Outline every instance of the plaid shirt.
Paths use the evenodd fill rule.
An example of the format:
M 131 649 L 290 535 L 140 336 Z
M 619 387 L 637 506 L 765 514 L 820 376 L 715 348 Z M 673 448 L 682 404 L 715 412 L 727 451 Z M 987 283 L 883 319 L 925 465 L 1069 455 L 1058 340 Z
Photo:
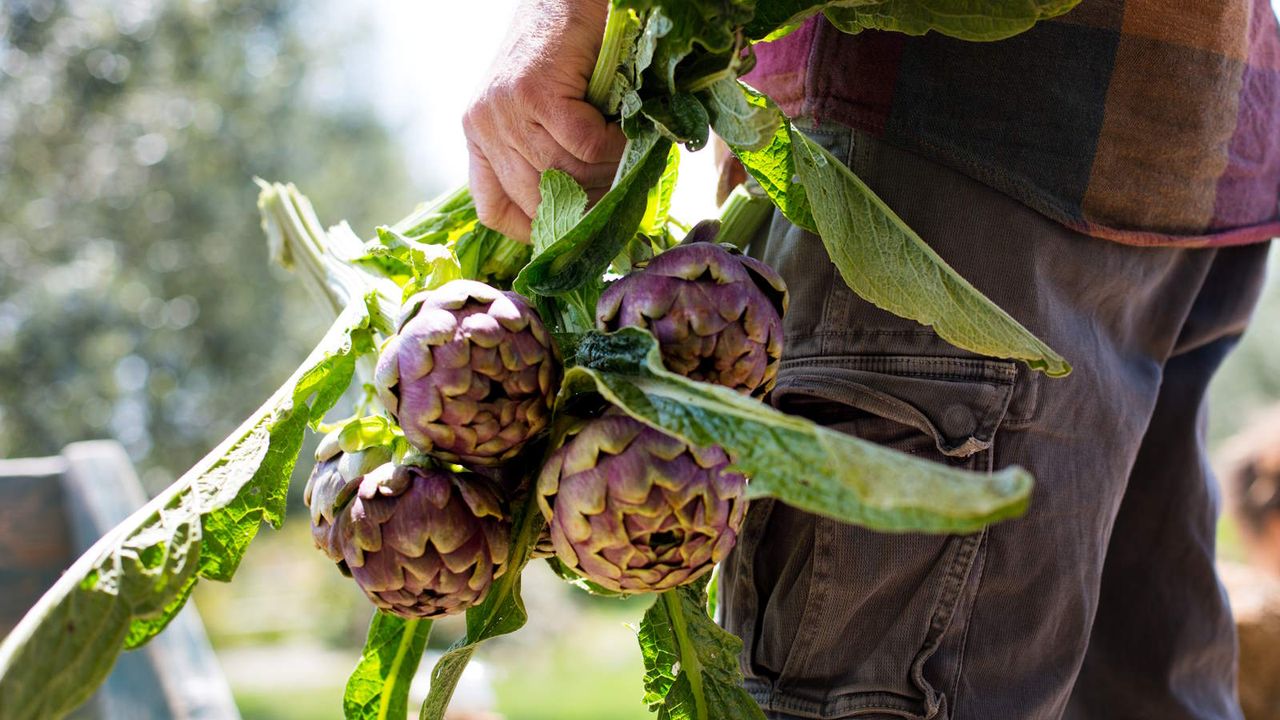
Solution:
M 1080 232 L 1135 245 L 1220 246 L 1256 242 L 1280 235 L 1280 31 L 1268 0 L 1085 0 L 1074 10 L 1013 38 L 991 43 L 962 42 L 933 33 L 917 38 L 886 32 L 841 33 L 819 16 L 777 42 L 757 46 L 758 64 L 746 80 L 774 98 L 787 113 L 837 121 L 949 165 Z

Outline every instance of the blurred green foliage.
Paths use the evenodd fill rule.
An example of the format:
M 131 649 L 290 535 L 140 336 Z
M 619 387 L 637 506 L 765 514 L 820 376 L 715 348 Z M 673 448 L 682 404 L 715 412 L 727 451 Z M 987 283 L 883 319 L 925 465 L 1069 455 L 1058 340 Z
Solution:
M 1240 343 L 1226 359 L 1211 385 L 1209 401 L 1209 440 L 1211 449 L 1247 427 L 1259 416 L 1280 400 L 1280 335 L 1280 284 L 1276 280 L 1280 267 L 1280 252 L 1273 248 L 1269 258 L 1268 279 L 1252 321 Z
M 0 4 L 0 379 L 0 457 L 55 453 L 69 441 L 113 436 L 126 445 L 152 493 L 197 460 L 274 390 L 303 357 L 330 321 L 284 272 L 270 266 L 258 218 L 253 176 L 296 181 L 324 213 L 343 213 L 360 233 L 406 213 L 418 198 L 390 136 L 368 109 L 337 101 L 322 71 L 341 50 L 304 35 L 305 19 L 325 5 L 284 0 L 118 0 L 13 0 Z

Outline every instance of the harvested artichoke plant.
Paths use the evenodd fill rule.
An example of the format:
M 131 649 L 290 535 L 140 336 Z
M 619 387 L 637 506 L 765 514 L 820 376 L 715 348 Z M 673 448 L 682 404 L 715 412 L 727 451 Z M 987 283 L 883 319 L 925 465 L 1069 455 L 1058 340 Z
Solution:
M 311 509 L 314 538 L 318 547 L 352 577 L 376 606 L 404 617 L 438 617 L 463 610 L 484 599 L 493 580 L 504 572 L 511 524 L 500 489 L 491 480 L 474 474 L 385 462 L 369 468 L 368 456 L 386 455 L 382 448 L 353 454 L 342 453 L 334 441 L 323 443 L 305 498 Z
M 605 416 L 586 421 L 543 467 L 537 486 L 537 500 L 548 525 L 556 554 L 564 564 L 602 587 L 619 592 L 659 592 L 696 579 L 725 557 L 734 545 L 746 511 L 745 477 L 727 470 L 730 458 L 718 447 L 698 448 L 645 425 L 620 412 L 611 410 Z
M 307 494 L 317 546 L 340 565 L 379 607 L 405 617 L 434 617 L 459 612 L 482 601 L 492 581 L 505 570 L 513 500 L 536 502 L 547 524 L 546 539 L 563 565 L 605 590 L 622 593 L 657 592 L 695 581 L 733 548 L 746 511 L 746 477 L 729 469 L 730 457 L 718 446 L 697 447 L 610 407 L 590 418 L 568 417 L 532 488 L 509 487 L 465 468 L 500 474 L 506 464 L 538 461 L 521 453 L 549 428 L 563 370 L 555 343 L 534 308 L 520 295 L 471 280 L 453 280 L 407 299 L 395 334 L 383 346 L 373 379 L 378 399 L 399 428 L 413 460 L 391 460 L 392 450 L 379 446 L 344 454 L 335 435 L 323 443 Z M 781 352 L 781 315 L 788 302 L 784 283 L 768 266 L 712 242 L 716 225 L 697 225 L 683 244 L 656 257 L 603 292 L 596 313 L 601 331 L 636 325 L 653 331 L 668 367 L 693 379 L 722 384 L 748 395 L 762 395 L 773 385 Z
M 467 611 L 465 634 L 437 664 L 420 717 L 442 720 L 465 663 L 480 642 L 517 630 L 526 620 L 518 578 L 543 537 L 554 547 L 553 566 L 590 590 L 623 593 L 662 591 L 639 624 L 646 703 L 661 716 L 764 718 L 741 684 L 737 640 L 710 619 L 708 570 L 736 544 L 749 493 L 829 518 L 885 531 L 970 533 L 1025 511 L 1034 479 L 1016 466 L 981 475 L 917 459 L 776 411 L 760 402 L 778 380 L 787 292 L 777 272 L 738 252 L 774 212 L 820 236 L 853 292 L 899 315 L 934 325 L 939 336 L 968 351 L 1020 360 L 1052 377 L 1067 374 L 1070 364 L 957 275 L 858 178 L 766 99 L 734 79 L 751 66 L 750 45 L 793 26 L 795 12 L 762 4 L 613 1 L 586 99 L 626 130 L 627 145 L 610 188 L 596 199 L 563 171 L 543 172 L 529 246 L 482 226 L 468 187 L 448 193 L 363 242 L 343 223 L 326 230 L 307 199 L 292 186 L 262 182 L 259 206 L 276 259 L 296 269 L 337 318 L 294 375 L 218 447 L 76 562 L 0 645 L 0 719 L 58 718 L 89 698 L 123 648 L 139 646 L 164 628 L 200 578 L 228 581 L 261 524 L 284 521 L 286 489 L 307 427 L 328 432 L 306 492 L 316 544 L 378 605 L 364 653 L 343 696 L 346 712 L 400 718 L 434 618 Z M 680 160 L 673 145 L 702 146 L 714 129 L 759 185 L 736 190 L 720 213 L 722 228 L 700 224 L 677 246 L 685 225 L 668 214 Z M 874 17 L 956 33 L 1033 24 L 1044 8 L 990 18 L 918 17 L 916 4 L 899 3 Z M 357 395 L 355 416 L 335 423 L 327 416 L 339 398 Z M 834 1 L 807 8 L 860 26 Z M 876 227 L 874 244 L 856 233 Z
M 667 368 L 696 380 L 723 385 L 749 395 L 764 396 L 775 384 L 783 346 L 781 318 L 789 302 L 786 287 L 780 276 L 766 264 L 710 241 L 717 226 L 699 223 L 682 244 L 655 257 L 646 266 L 611 285 L 601 296 L 596 315 L 598 330 L 609 331 L 630 325 L 651 330 L 658 340 Z
M 380 355 L 375 377 L 379 399 L 398 421 L 410 444 L 441 459 L 472 465 L 496 465 L 516 455 L 528 440 L 544 430 L 550 418 L 550 403 L 559 384 L 560 366 L 556 348 L 539 317 L 519 294 L 499 291 L 483 283 L 456 279 L 435 290 L 419 293 L 408 300 L 398 333 L 390 339 Z

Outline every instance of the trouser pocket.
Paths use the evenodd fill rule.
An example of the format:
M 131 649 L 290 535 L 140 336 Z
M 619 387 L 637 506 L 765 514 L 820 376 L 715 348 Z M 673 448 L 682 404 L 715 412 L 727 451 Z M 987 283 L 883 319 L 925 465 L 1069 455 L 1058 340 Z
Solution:
M 755 505 L 744 536 L 749 538 L 736 558 L 730 625 L 746 638 L 749 684 L 766 708 L 803 717 L 937 717 L 958 676 L 967 612 L 981 563 L 982 534 L 951 536 L 879 533 L 770 502 Z M 838 356 L 788 361 L 772 400 L 780 409 L 900 451 L 967 470 L 989 471 L 996 432 L 1007 411 L 1016 375 L 1014 363 L 999 360 L 897 356 Z

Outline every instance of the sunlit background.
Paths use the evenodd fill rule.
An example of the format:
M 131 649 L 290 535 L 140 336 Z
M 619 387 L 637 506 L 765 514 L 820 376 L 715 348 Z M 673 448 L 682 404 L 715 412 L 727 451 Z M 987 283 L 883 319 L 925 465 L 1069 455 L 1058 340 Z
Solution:
M 269 264 L 258 220 L 253 176 L 297 182 L 327 223 L 346 218 L 363 236 L 407 213 L 413 205 L 465 180 L 467 154 L 458 120 L 497 47 L 514 1 L 422 2 L 79 0 L 7 0 L 0 8 L 0 457 L 49 456 L 76 439 L 115 438 L 126 447 L 150 493 L 162 489 L 239 423 L 296 367 L 330 321 L 287 273 Z M 357 657 L 371 607 L 313 548 L 296 482 L 286 529 L 261 535 L 232 585 L 203 584 L 195 599 L 247 719 L 340 718 L 342 686 Z M 631 629 L 648 601 L 601 601 L 576 594 L 537 567 L 528 580 L 531 626 L 486 648 L 460 691 L 459 705 L 499 712 L 510 720 L 644 718 L 639 658 Z M 1216 447 L 1280 394 L 1280 291 L 1272 284 L 1249 334 L 1214 384 L 1212 437 Z M 714 211 L 712 165 L 704 152 L 685 161 L 676 215 L 695 220 Z M 430 645 L 438 650 L 457 636 L 458 626 L 441 623 Z M 1239 556 L 1231 528 L 1224 528 L 1224 553 Z

